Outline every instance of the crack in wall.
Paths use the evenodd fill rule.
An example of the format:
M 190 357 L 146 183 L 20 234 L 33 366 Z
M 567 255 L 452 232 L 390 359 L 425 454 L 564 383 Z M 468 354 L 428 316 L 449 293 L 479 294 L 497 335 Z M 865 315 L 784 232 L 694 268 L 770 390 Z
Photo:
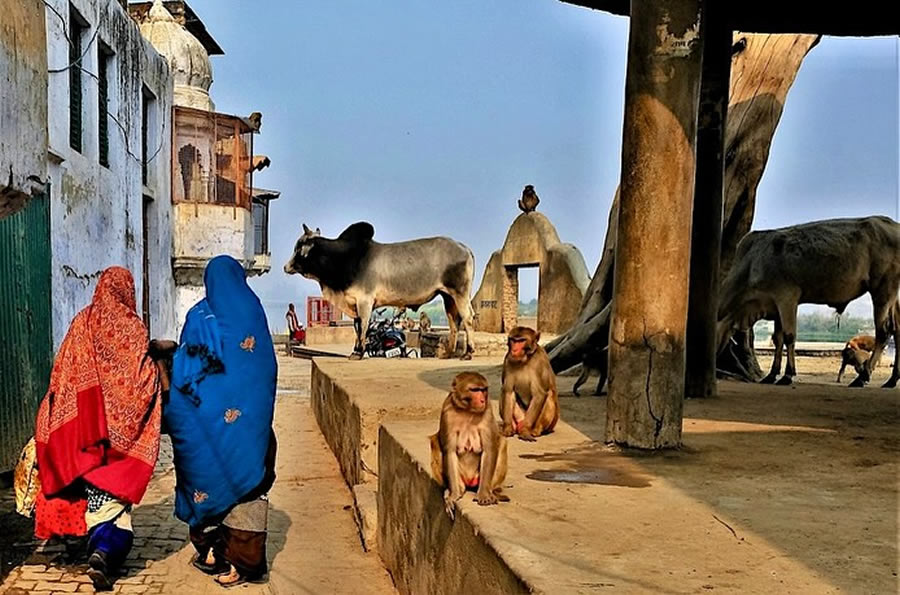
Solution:
M 647 330 L 646 320 L 642 319 L 643 328 L 642 337 L 645 346 L 649 352 L 648 357 L 648 366 L 645 385 L 645 394 L 647 401 L 648 411 L 655 424 L 654 435 L 654 442 L 658 439 L 661 433 L 665 418 L 665 415 L 658 417 L 654 414 L 651 399 L 651 379 L 653 368 L 653 357 L 655 350 L 649 340 L 658 333 L 648 337 Z

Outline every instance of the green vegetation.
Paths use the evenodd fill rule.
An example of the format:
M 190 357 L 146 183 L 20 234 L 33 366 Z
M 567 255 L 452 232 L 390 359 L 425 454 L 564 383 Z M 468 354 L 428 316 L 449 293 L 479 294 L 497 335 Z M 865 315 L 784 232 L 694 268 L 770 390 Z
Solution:
M 811 342 L 844 342 L 856 335 L 866 332 L 874 335 L 872 319 L 847 315 L 839 317 L 835 314 L 816 313 L 800 314 L 798 320 L 797 340 Z M 770 341 L 772 322 L 760 321 L 754 327 L 755 338 L 757 342 Z
M 442 299 L 439 298 L 431 302 L 420 307 L 416 313 L 408 309 L 408 316 L 418 321 L 420 314 L 424 311 L 430 319 L 433 326 L 447 326 L 448 322 L 444 308 Z M 396 312 L 395 308 L 390 307 L 386 308 L 379 308 L 373 315 L 378 318 L 386 318 L 394 316 Z M 383 315 L 377 315 L 383 310 Z
M 426 312 L 430 319 L 433 326 L 447 326 L 448 323 L 442 300 L 439 298 L 419 308 L 418 312 L 414 313 L 410 310 L 408 314 L 417 321 L 421 312 Z M 537 316 L 538 303 L 537 299 L 533 299 L 527 303 L 519 303 L 518 315 L 525 317 L 533 317 Z M 383 317 L 393 316 L 395 312 L 395 308 L 385 308 Z
M 536 317 L 538 309 L 538 300 L 535 298 L 526 303 L 519 302 L 518 309 L 518 316 L 529 317 Z

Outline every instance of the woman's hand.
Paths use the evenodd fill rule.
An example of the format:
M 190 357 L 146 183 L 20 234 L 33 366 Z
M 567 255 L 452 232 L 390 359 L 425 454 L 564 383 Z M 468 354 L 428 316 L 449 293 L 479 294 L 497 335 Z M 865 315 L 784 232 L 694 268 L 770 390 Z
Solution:
M 154 339 L 150 341 L 148 351 L 149 355 L 156 361 L 167 359 L 173 356 L 178 347 L 178 343 L 171 340 L 164 340 Z

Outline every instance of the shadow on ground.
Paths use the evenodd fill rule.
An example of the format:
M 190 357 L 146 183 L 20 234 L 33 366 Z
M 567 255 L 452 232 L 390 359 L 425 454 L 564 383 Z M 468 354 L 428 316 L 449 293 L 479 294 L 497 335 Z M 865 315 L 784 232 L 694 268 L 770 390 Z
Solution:
M 720 381 L 718 398 L 685 401 L 683 448 L 652 454 L 605 447 L 606 397 L 572 397 L 572 379 L 560 378 L 562 418 L 593 441 L 580 450 L 542 454 L 559 478 L 604 478 L 616 486 L 632 479 L 635 469 L 652 484 L 663 480 L 719 512 L 716 519 L 739 540 L 750 539 L 746 531 L 752 531 L 842 589 L 853 592 L 896 592 L 897 586 L 898 485 L 896 481 L 900 456 L 900 392 L 875 388 L 855 389 L 807 381 L 788 388 Z M 735 528 L 720 518 L 732 519 Z M 622 477 L 622 468 L 631 470 Z

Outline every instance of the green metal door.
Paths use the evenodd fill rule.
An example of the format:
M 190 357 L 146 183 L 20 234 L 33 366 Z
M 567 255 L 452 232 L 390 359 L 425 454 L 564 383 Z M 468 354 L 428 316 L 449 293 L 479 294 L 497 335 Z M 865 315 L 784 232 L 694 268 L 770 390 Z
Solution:
M 32 198 L 23 210 L 0 220 L 0 472 L 11 470 L 23 445 L 33 433 L 36 409 L 47 388 L 52 364 L 51 295 L 50 201 L 48 194 Z

